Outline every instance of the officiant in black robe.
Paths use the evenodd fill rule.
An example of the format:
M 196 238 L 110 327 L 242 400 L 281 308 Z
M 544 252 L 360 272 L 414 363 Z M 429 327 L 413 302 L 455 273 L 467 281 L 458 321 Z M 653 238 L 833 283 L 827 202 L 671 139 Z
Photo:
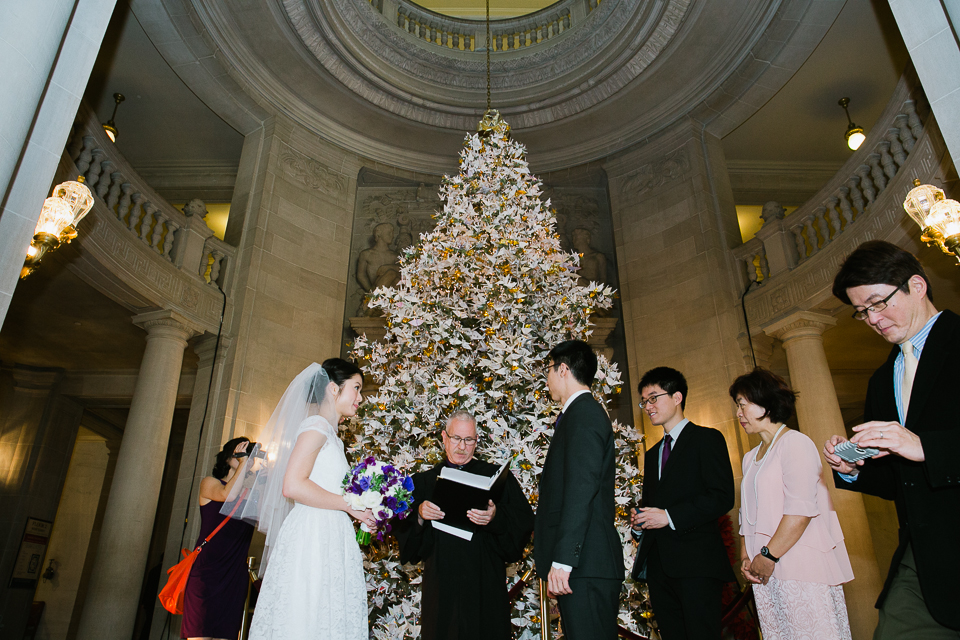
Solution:
M 463 411 L 450 416 L 442 435 L 447 459 L 430 470 L 413 475 L 415 504 L 419 514 L 401 522 L 394 530 L 399 543 L 401 562 L 423 562 L 421 613 L 421 637 L 426 640 L 508 640 L 511 636 L 510 613 L 511 606 L 507 598 L 506 565 L 520 560 L 534 526 L 534 514 L 516 478 L 508 471 L 502 494 L 495 504 L 491 499 L 486 510 L 472 509 L 467 515 L 476 528 L 470 541 L 435 528 L 431 523 L 443 520 L 444 513 L 430 500 L 440 473 L 446 465 L 476 474 L 491 477 L 499 470 L 496 465 L 474 458 L 477 437 L 475 417 Z

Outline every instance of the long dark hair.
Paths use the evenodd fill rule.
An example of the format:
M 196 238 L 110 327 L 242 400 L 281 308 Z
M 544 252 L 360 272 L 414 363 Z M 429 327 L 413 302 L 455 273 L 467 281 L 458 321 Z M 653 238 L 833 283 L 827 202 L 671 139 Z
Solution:
M 228 474 L 230 469 L 229 460 L 232 457 L 237 446 L 243 442 L 251 442 L 247 437 L 237 437 L 225 443 L 221 451 L 216 455 L 216 459 L 212 474 L 216 479 L 223 479 Z

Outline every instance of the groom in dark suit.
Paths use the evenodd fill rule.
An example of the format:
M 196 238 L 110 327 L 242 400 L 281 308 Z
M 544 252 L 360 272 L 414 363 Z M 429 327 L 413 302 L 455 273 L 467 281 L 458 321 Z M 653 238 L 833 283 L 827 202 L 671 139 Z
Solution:
M 584 341 L 570 340 L 553 347 L 548 357 L 547 383 L 552 398 L 562 405 L 539 483 L 539 500 L 535 523 L 534 556 L 538 576 L 547 581 L 549 594 L 557 598 L 565 637 L 571 640 L 614 640 L 617 636 L 617 620 L 620 590 L 624 575 L 621 541 L 615 527 L 615 454 L 613 429 L 605 410 L 591 395 L 590 386 L 597 370 L 597 356 Z
M 645 409 L 652 423 L 664 427 L 664 438 L 645 453 L 642 501 L 643 507 L 634 511 L 631 521 L 634 538 L 640 541 L 632 576 L 637 580 L 645 566 L 651 602 L 663 640 L 716 640 L 721 637 L 721 595 L 723 583 L 736 580 L 719 531 L 718 519 L 733 508 L 735 500 L 733 473 L 724 437 L 718 430 L 695 425 L 683 416 L 688 385 L 680 372 L 667 367 L 659 367 L 646 372 L 640 382 L 641 408 Z

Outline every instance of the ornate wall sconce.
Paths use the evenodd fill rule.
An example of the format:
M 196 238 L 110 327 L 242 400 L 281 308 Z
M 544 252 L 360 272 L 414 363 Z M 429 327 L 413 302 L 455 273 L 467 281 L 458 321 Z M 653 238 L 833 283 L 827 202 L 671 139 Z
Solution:
M 848 97 L 843 97 L 837 102 L 844 110 L 848 119 L 848 126 L 844 135 L 848 146 L 852 150 L 857 150 L 861 145 L 865 139 L 864 129 L 853 123 L 848 111 L 848 107 L 850 100 Z
M 69 242 L 77 236 L 76 226 L 92 207 L 95 201 L 90 190 L 83 183 L 84 179 L 81 175 L 76 181 L 67 181 L 58 185 L 44 202 L 36 228 L 21 271 L 20 278 L 24 278 L 36 268 L 45 253 Z
M 903 205 L 904 209 L 920 227 L 922 231 L 921 239 L 930 246 L 937 245 L 944 253 L 954 256 L 960 264 L 960 202 L 946 198 L 943 190 L 928 184 L 921 184 L 919 180 L 914 180 L 915 187 L 908 193 Z

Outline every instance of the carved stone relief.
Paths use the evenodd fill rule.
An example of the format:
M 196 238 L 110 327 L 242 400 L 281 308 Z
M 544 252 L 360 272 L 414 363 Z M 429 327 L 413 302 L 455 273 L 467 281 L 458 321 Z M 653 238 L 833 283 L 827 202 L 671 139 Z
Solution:
M 284 175 L 299 183 L 319 192 L 327 195 L 339 201 L 344 197 L 348 178 L 342 174 L 333 170 L 283 144 L 279 154 L 279 161 Z
M 399 281 L 399 259 L 404 249 L 417 243 L 421 234 L 432 230 L 434 223 L 432 216 L 440 207 L 438 192 L 439 186 L 421 183 L 419 187 L 402 189 L 377 187 L 358 188 L 356 217 L 351 245 L 350 272 L 348 280 L 346 309 L 349 316 L 379 315 L 367 308 L 364 297 L 379 286 L 392 286 Z
M 686 149 L 681 148 L 654 162 L 645 165 L 627 174 L 621 185 L 620 191 L 622 200 L 628 200 L 668 183 L 679 179 L 686 175 L 690 168 L 690 162 Z

